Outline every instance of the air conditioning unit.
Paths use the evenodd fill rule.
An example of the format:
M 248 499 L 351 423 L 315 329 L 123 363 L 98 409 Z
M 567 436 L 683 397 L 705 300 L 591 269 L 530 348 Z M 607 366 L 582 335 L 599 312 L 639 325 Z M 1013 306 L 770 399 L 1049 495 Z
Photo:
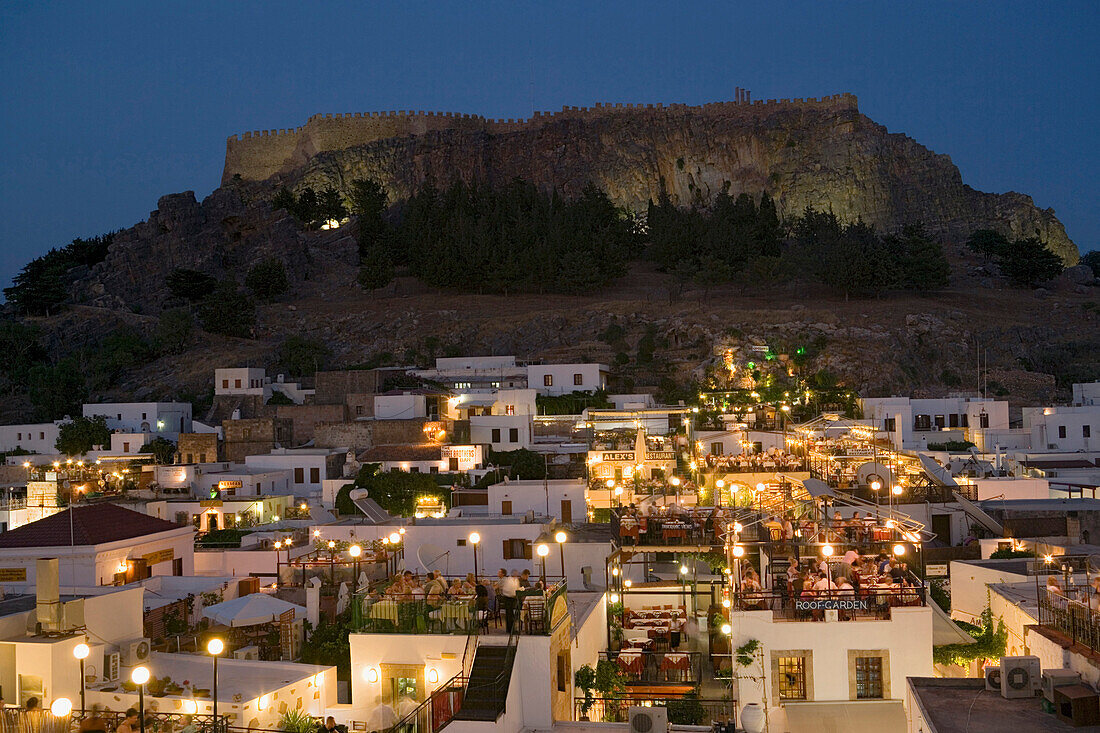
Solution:
M 117 652 L 105 653 L 103 659 L 103 678 L 108 681 L 118 681 L 120 673 L 120 654 Z
M 658 707 L 631 706 L 628 711 L 628 729 L 630 733 L 666 733 L 668 729 L 668 717 L 667 708 Z
M 1074 671 L 1070 669 L 1048 669 L 1042 673 L 1041 686 L 1043 697 L 1048 701 L 1054 703 L 1054 689 L 1057 687 L 1079 684 L 1081 681 L 1080 673 Z
M 121 652 L 123 666 L 133 666 L 148 660 L 150 655 L 151 647 L 149 638 L 143 638 L 134 640 L 122 645 Z
M 987 666 L 983 668 L 983 674 L 985 682 L 985 691 L 1001 692 L 1001 667 L 999 666 Z
M 1033 697 L 1041 693 L 1042 675 L 1041 662 L 1037 656 L 1022 656 L 1018 657 L 1001 657 L 1001 693 L 1004 698 L 1022 698 Z

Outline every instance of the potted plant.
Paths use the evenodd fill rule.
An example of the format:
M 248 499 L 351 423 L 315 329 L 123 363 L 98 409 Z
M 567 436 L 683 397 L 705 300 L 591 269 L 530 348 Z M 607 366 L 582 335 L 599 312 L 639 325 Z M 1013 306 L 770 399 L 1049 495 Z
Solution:
M 596 673 L 592 666 L 585 664 L 576 671 L 574 680 L 575 686 L 581 690 L 584 698 L 580 709 L 581 720 L 589 720 L 589 712 L 594 702 L 593 692 L 595 683 Z

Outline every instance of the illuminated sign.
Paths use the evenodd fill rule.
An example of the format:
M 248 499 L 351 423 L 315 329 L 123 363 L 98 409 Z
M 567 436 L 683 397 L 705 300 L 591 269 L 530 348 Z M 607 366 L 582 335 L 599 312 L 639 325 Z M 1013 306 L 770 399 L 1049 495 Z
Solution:
M 614 453 L 602 453 L 602 460 L 610 462 L 633 462 L 635 458 L 635 452 L 616 452 Z
M 170 548 L 169 549 L 161 550 L 141 556 L 149 566 L 164 562 L 169 562 L 174 560 L 174 549 Z
M 27 568 L 0 568 L 0 582 L 26 582 L 27 578 Z

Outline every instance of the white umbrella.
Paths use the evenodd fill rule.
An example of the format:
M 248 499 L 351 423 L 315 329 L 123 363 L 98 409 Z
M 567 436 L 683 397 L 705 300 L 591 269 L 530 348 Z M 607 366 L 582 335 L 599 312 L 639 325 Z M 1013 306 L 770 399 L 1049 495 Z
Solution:
M 305 618 L 306 611 L 304 607 L 264 594 L 254 593 L 242 597 L 210 606 L 203 610 L 203 615 L 218 623 L 232 627 L 250 626 L 275 621 L 288 610 L 295 610 L 295 618 Z

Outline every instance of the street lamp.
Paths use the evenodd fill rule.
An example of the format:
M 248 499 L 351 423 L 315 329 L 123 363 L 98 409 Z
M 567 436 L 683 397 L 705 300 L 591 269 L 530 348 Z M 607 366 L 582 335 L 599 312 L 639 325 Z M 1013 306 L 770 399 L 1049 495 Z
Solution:
M 53 715 L 60 718 L 68 716 L 71 712 L 73 707 L 70 699 L 63 697 L 56 698 L 52 703 L 50 710 Z
M 555 534 L 554 538 L 559 546 L 561 565 L 561 574 L 564 582 L 566 576 L 564 564 L 564 545 L 567 540 L 567 534 L 563 531 L 559 530 Z
M 549 553 L 549 549 L 548 545 L 544 543 L 540 543 L 535 550 L 541 561 L 541 581 L 545 593 L 547 585 L 546 580 L 546 557 Z
M 218 698 L 218 657 L 224 650 L 224 642 L 219 638 L 211 638 L 207 644 L 207 651 L 212 656 L 213 662 L 212 709 L 215 733 L 218 729 L 218 714 L 217 710 Z
M 86 709 L 85 700 L 85 659 L 90 655 L 90 647 L 85 643 L 79 643 L 74 647 L 73 652 L 74 657 L 79 660 L 80 674 L 80 702 L 82 711 Z
M 144 694 L 145 685 L 150 678 L 150 672 L 148 668 L 144 666 L 138 666 L 133 668 L 131 675 L 131 681 L 138 687 L 139 695 L 139 717 L 140 733 L 145 733 Z
M 354 573 L 355 573 L 353 581 L 353 594 L 357 592 L 358 587 L 359 569 L 359 559 L 362 552 L 362 549 L 357 543 L 349 548 L 349 554 L 354 560 Z
M 716 487 L 716 491 L 715 502 L 717 506 L 721 506 L 721 499 L 722 491 L 725 486 L 725 481 L 722 479 L 717 479 L 715 483 Z
M 477 547 L 480 541 L 480 534 L 477 532 L 472 532 L 468 538 L 468 542 L 473 546 L 474 562 L 474 568 L 475 582 L 478 576 Z

